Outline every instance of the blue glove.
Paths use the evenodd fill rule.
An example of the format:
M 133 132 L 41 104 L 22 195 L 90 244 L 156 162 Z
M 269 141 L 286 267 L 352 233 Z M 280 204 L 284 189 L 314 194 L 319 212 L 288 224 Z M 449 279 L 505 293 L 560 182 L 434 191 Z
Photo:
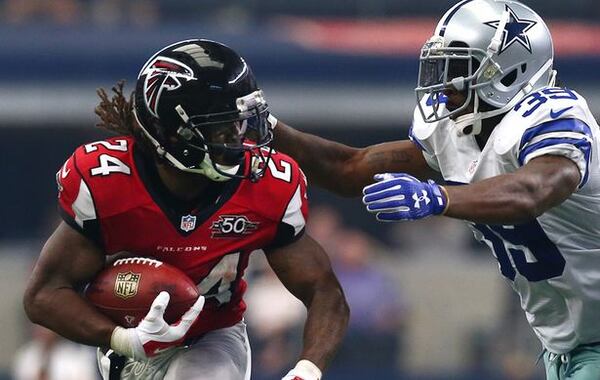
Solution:
M 363 188 L 363 202 L 369 212 L 376 213 L 377 220 L 385 222 L 422 219 L 434 215 L 439 215 L 444 213 L 448 203 L 447 196 L 443 188 L 431 180 L 423 182 L 407 174 L 400 173 L 375 174 L 374 179 L 378 182 Z

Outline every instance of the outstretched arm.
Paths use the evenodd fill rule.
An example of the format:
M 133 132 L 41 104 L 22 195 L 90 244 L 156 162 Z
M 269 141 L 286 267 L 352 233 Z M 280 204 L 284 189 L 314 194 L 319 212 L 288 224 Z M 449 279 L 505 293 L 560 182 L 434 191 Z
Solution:
M 279 121 L 274 130 L 274 148 L 291 156 L 299 163 L 311 182 L 339 195 L 351 197 L 361 195 L 363 187 L 373 182 L 373 175 L 378 173 L 393 172 L 405 172 L 420 178 L 424 179 L 432 176 L 432 171 L 427 164 L 420 150 L 409 140 L 397 141 L 374 145 L 364 148 L 354 148 L 310 134 L 301 132 L 290 127 Z
M 467 185 L 449 186 L 441 187 L 432 181 L 424 182 L 402 173 L 390 173 L 380 177 L 380 182 L 366 187 L 363 201 L 367 206 L 367 210 L 377 214 L 377 219 L 381 221 L 415 220 L 429 216 L 442 214 L 450 217 L 488 224 L 516 224 L 531 221 L 546 211 L 566 200 L 576 189 L 580 180 L 580 172 L 575 163 L 569 159 L 561 156 L 546 155 L 534 159 L 518 170 L 512 173 L 500 175 Z
M 449 205 L 445 215 L 456 218 L 491 224 L 515 224 L 532 220 L 549 209 L 560 204 L 576 190 L 580 180 L 580 171 L 573 161 L 565 157 L 547 155 L 533 159 L 525 166 L 513 173 L 498 176 L 465 186 L 449 186 L 445 188 L 448 194 Z
M 339 283 L 332 270 L 328 257 L 318 243 L 306 234 L 295 242 L 286 246 L 265 252 L 270 265 L 285 287 L 295 296 L 303 302 L 308 311 L 304 329 L 304 342 L 301 359 L 307 360 L 313 363 L 322 371 L 329 363 L 342 340 L 346 329 L 349 317 L 349 309 Z M 305 380 L 316 379 L 319 377 L 301 377 Z

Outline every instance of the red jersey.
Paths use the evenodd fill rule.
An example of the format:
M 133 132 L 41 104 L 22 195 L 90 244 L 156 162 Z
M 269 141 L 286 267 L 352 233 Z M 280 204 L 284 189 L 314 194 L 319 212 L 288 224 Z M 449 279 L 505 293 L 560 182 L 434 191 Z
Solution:
M 282 153 L 274 153 L 263 178 L 254 183 L 248 180 L 236 179 L 214 184 L 219 188 L 211 202 L 198 201 L 201 206 L 196 208 L 188 203 L 184 206 L 168 194 L 158 177 L 154 163 L 142 156 L 132 137 L 117 137 L 84 145 L 78 148 L 57 173 L 60 209 L 64 220 L 96 243 L 109 255 L 125 251 L 141 256 L 154 258 L 178 267 L 197 283 L 198 289 L 207 299 L 206 305 L 195 325 L 190 330 L 187 336 L 196 336 L 212 330 L 232 326 L 241 320 L 246 307 L 242 297 L 246 287 L 243 275 L 248 263 L 250 253 L 255 250 L 286 245 L 296 240 L 303 233 L 308 211 L 306 191 L 306 179 L 295 161 Z

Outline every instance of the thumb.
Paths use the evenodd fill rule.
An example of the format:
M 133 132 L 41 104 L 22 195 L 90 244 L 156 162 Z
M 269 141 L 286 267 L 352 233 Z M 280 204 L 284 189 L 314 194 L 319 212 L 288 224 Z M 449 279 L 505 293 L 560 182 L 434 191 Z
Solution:
M 412 182 L 421 182 L 420 180 L 406 173 L 381 173 L 376 175 L 375 174 L 374 179 L 378 181 L 384 181 L 394 179 L 398 179 L 403 181 Z
M 183 315 L 179 321 L 170 327 L 172 335 L 179 338 L 184 336 L 197 319 L 204 306 L 205 302 L 205 296 L 199 296 L 199 297 L 186 313 Z
M 159 318 L 163 318 L 164 313 L 170 299 L 169 293 L 163 290 L 154 300 L 151 306 L 150 310 L 144 319 L 149 321 L 153 321 Z
M 205 302 L 205 297 L 203 296 L 199 296 L 198 298 L 188 311 L 183 315 L 181 319 L 181 323 L 185 323 L 190 320 L 190 325 L 195 321 L 199 314 L 203 309 Z
M 377 173 L 379 174 L 375 174 L 373 178 L 377 181 L 382 181 L 394 178 L 393 173 Z

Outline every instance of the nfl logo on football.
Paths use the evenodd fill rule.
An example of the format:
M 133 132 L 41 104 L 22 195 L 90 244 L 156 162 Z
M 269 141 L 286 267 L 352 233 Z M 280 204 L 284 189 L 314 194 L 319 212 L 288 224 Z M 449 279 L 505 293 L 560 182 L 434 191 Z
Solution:
M 114 293 L 117 296 L 124 299 L 131 298 L 137 294 L 138 286 L 140 280 L 141 274 L 137 273 L 129 272 L 124 273 L 118 273 L 116 277 Z
M 180 229 L 186 232 L 188 232 L 194 230 L 196 225 L 196 216 L 188 215 L 187 216 L 183 216 L 181 219 Z

